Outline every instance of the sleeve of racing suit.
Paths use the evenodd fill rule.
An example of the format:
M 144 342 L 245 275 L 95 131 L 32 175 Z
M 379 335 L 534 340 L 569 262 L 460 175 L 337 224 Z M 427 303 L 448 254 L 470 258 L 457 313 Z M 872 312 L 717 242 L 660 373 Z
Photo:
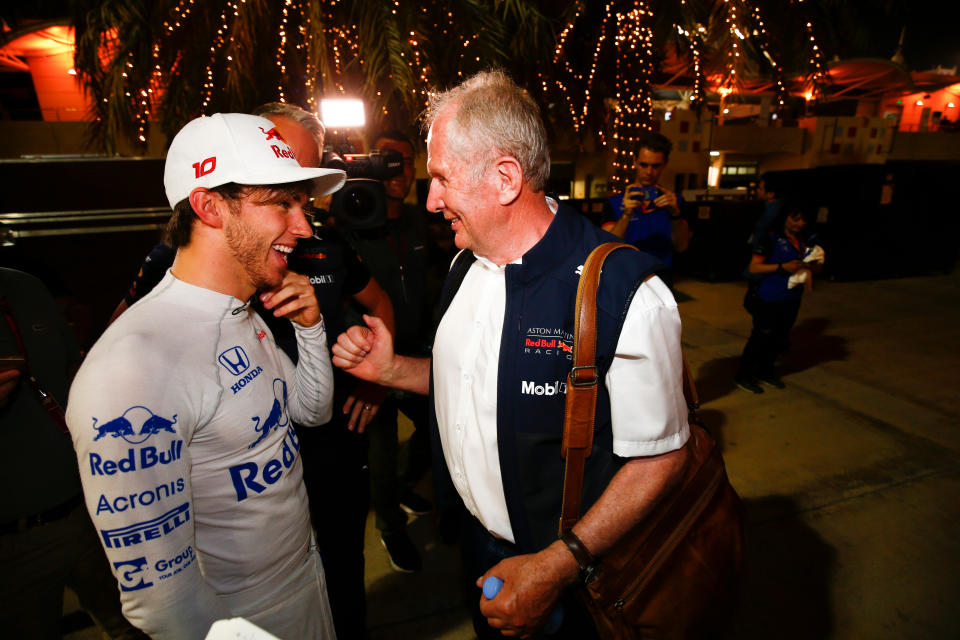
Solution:
M 294 376 L 292 363 L 286 357 L 282 358 L 286 369 L 285 373 L 287 380 L 296 380 L 289 394 L 289 407 L 291 418 L 308 427 L 328 423 L 332 417 L 333 405 L 333 378 L 331 361 L 324 324 L 321 322 L 312 327 L 303 327 L 294 323 L 299 357 Z
M 211 407 L 210 384 L 195 367 L 189 381 L 170 373 L 184 367 L 178 354 L 160 351 L 146 340 L 133 335 L 114 341 L 108 349 L 93 349 L 78 373 L 71 390 L 66 416 L 78 458 L 86 505 L 119 585 L 124 616 L 152 638 L 160 640 L 204 638 L 214 620 L 233 617 L 203 577 L 197 558 L 191 480 L 191 459 L 188 446 Z

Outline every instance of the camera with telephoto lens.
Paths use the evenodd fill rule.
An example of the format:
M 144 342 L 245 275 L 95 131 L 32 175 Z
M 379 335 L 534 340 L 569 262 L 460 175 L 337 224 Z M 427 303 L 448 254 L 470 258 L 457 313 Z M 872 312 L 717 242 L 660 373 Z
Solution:
M 386 194 L 382 181 L 398 176 L 403 172 L 404 162 L 402 153 L 391 149 L 375 150 L 368 154 L 343 154 L 343 157 L 331 152 L 325 152 L 322 167 L 345 170 L 348 178 L 342 188 L 333 195 L 330 206 L 330 215 L 334 217 L 337 225 L 347 230 L 366 230 L 375 229 L 385 225 L 387 218 Z

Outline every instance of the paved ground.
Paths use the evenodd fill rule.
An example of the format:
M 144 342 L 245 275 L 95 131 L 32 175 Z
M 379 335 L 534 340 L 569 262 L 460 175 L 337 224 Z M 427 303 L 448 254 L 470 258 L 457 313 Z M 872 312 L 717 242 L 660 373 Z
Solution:
M 731 480 L 746 503 L 748 541 L 741 609 L 730 638 L 960 638 L 960 540 L 960 383 L 960 275 L 864 282 L 821 282 L 807 295 L 793 337 L 793 349 L 781 362 L 786 388 L 755 396 L 734 387 L 731 380 L 751 325 L 740 305 L 745 285 L 681 280 L 676 287 L 689 298 L 681 303 L 685 347 L 704 402 L 703 417 L 722 443 Z M 381 549 L 369 543 L 368 578 L 371 636 L 376 640 L 395 638 L 472 639 L 471 628 L 460 610 L 454 581 L 456 556 L 434 542 L 429 516 L 410 525 L 413 533 L 426 548 L 424 574 L 403 576 L 390 572 Z
M 806 297 L 793 337 L 793 350 L 783 359 L 781 372 L 788 387 L 755 396 L 733 387 L 731 379 L 751 325 L 741 306 L 743 284 L 679 280 L 685 347 L 704 402 L 703 417 L 722 443 L 731 480 L 744 500 L 747 512 L 747 556 L 740 608 L 730 638 L 867 639 L 960 638 L 960 446 L 958 376 L 960 369 L 960 274 L 945 276 L 859 282 L 822 282 Z M 412 520 L 409 531 L 424 550 L 424 572 L 408 576 L 391 572 L 370 520 L 367 536 L 369 624 L 371 640 L 402 638 L 470 639 L 474 636 L 461 607 L 456 585 L 456 553 L 435 541 L 433 515 Z

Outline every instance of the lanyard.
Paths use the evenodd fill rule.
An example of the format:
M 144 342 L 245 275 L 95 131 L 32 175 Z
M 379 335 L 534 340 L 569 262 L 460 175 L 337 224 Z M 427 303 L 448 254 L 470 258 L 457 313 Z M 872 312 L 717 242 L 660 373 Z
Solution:
M 7 322 L 16 341 L 20 352 L 24 359 L 24 368 L 23 373 L 29 381 L 41 405 L 62 432 L 69 437 L 69 432 L 63 410 L 53 395 L 45 391 L 36 378 L 30 373 L 28 355 L 17 323 L 6 297 L 0 297 L 0 309 L 6 317 Z

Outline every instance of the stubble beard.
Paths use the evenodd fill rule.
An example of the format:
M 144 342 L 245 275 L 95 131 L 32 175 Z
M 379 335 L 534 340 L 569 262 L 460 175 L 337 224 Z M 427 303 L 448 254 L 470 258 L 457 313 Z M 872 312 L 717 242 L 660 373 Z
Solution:
M 273 250 L 269 244 L 265 250 L 261 247 L 255 234 L 250 227 L 238 214 L 234 213 L 233 224 L 228 225 L 225 230 L 225 240 L 232 255 L 243 270 L 257 291 L 270 290 L 274 289 L 282 283 L 282 276 L 276 277 L 272 275 L 266 265 Z

